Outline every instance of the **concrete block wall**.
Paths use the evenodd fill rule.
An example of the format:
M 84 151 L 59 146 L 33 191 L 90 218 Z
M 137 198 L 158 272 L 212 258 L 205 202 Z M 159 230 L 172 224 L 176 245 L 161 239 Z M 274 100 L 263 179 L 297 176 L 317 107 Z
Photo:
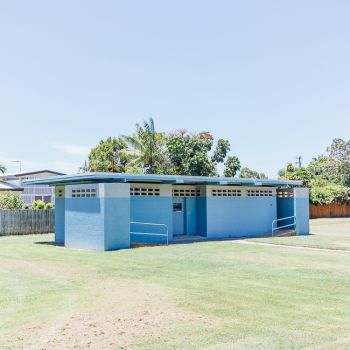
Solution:
M 221 186 L 207 186 L 206 201 L 207 216 L 206 220 L 207 238 L 245 237 L 252 237 L 270 233 L 272 223 L 277 217 L 276 188 L 267 187 L 243 187 Z
M 129 194 L 130 188 L 130 184 L 105 184 L 77 184 L 65 186 L 64 209 L 65 215 L 62 215 L 62 205 L 59 205 L 57 212 L 58 222 L 56 223 L 57 231 L 56 237 L 57 241 L 61 240 L 62 234 L 62 227 L 64 227 L 64 245 L 71 248 L 101 250 L 110 250 L 126 248 L 130 248 L 130 199 Z
M 135 183 L 131 185 L 131 191 L 135 194 L 130 196 L 130 216 L 131 222 L 157 223 L 167 225 L 169 234 L 169 242 L 173 237 L 173 216 L 172 209 L 173 205 L 172 194 L 172 185 L 164 184 L 151 184 Z M 131 232 L 163 234 L 166 232 L 165 227 L 135 224 L 131 224 Z M 139 243 L 147 242 L 152 243 L 166 243 L 166 237 L 160 236 L 141 235 L 131 234 L 131 242 L 134 243 L 138 242 Z
M 65 188 L 64 186 L 60 186 L 55 188 L 55 243 L 57 244 L 64 245 L 65 241 Z
M 310 229 L 309 228 L 309 188 L 294 188 L 294 211 L 296 218 L 296 231 L 297 235 L 305 235 L 309 234 Z

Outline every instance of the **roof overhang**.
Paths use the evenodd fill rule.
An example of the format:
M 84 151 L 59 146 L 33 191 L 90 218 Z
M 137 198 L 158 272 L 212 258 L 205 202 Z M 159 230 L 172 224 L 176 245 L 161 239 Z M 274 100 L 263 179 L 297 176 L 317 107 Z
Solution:
M 28 185 L 31 184 L 36 184 L 56 186 L 80 183 L 151 183 L 189 185 L 217 185 L 248 186 L 270 186 L 274 187 L 293 186 L 298 186 L 302 185 L 302 181 L 274 180 L 266 179 L 244 179 L 240 178 L 218 177 L 191 176 L 169 175 L 134 174 L 118 173 L 83 173 L 85 174 L 67 175 L 38 179 L 25 180 L 24 183 Z

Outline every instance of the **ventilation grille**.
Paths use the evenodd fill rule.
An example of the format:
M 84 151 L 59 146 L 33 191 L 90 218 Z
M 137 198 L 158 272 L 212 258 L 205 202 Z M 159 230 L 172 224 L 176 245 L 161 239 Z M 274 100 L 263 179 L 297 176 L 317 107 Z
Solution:
M 75 188 L 77 189 L 72 189 L 72 198 L 87 198 L 96 197 L 96 189 L 90 188 Z
M 273 196 L 273 194 L 272 190 L 247 190 L 247 196 Z
M 200 190 L 198 189 L 173 189 L 173 196 L 176 197 L 191 197 L 200 196 Z
M 160 189 L 158 188 L 148 188 L 136 187 L 132 187 L 134 188 L 130 188 L 130 195 L 133 196 L 159 196 L 160 194 Z
M 236 196 L 241 196 L 242 194 L 241 190 L 237 189 L 212 189 L 212 196 L 231 196 L 229 197 Z
M 277 193 L 277 197 L 280 198 L 293 198 L 294 196 L 294 195 L 293 191 L 289 191 L 288 190 L 284 191 L 278 191 Z
M 64 193 L 63 194 L 63 189 L 58 189 L 58 195 L 57 193 L 58 197 L 62 198 Z

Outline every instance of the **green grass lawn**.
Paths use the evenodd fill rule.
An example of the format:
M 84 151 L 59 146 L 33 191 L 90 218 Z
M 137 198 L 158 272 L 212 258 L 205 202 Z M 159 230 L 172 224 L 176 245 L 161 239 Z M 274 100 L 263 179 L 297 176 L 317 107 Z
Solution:
M 164 246 L 111 252 L 92 252 L 71 250 L 44 243 L 53 240 L 53 235 L 0 237 L 0 349 L 267 349 L 350 349 L 350 254 L 336 251 L 309 250 L 284 247 L 238 244 L 233 241 Z M 313 221 L 312 236 L 264 239 L 264 241 L 310 246 L 336 248 L 350 240 L 350 220 Z
M 317 219 L 311 220 L 310 231 L 311 235 L 305 236 L 284 237 L 278 238 L 265 238 L 253 239 L 253 241 L 278 244 L 302 246 L 320 248 L 327 248 L 343 250 L 350 250 L 350 218 L 344 218 L 340 219 Z

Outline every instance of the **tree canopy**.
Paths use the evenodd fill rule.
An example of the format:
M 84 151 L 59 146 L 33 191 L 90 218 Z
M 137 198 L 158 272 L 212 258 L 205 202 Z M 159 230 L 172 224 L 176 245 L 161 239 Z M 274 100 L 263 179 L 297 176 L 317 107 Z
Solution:
M 80 169 L 81 172 L 90 171 L 119 172 L 135 173 L 213 176 L 218 175 L 218 164 L 225 162 L 225 173 L 236 174 L 240 167 L 239 159 L 236 157 L 226 157 L 231 148 L 228 140 L 218 139 L 214 149 L 214 139 L 210 132 L 205 131 L 198 133 L 191 133 L 184 129 L 181 129 L 168 135 L 164 133 L 156 131 L 154 120 L 151 118 L 141 124 L 136 124 L 136 130 L 134 134 L 130 135 L 124 135 L 120 137 L 110 137 L 105 140 L 101 140 L 99 144 L 90 151 L 88 164 L 84 164 Z
M 97 146 L 91 149 L 88 160 L 80 169 L 81 172 L 92 171 L 137 173 L 138 174 L 163 174 L 205 176 L 218 176 L 220 166 L 223 162 L 223 176 L 230 177 L 268 179 L 264 173 L 242 166 L 238 156 L 229 155 L 231 146 L 228 140 L 219 137 L 216 143 L 213 136 L 208 130 L 193 134 L 186 129 L 181 129 L 169 134 L 157 131 L 153 119 L 149 118 L 140 124 L 136 124 L 135 131 L 132 135 L 125 135 L 117 137 L 110 137 L 101 141 Z M 337 139 L 333 140 L 331 144 L 327 149 L 327 154 L 315 157 L 306 167 L 296 167 L 291 163 L 287 163 L 286 167 L 278 172 L 279 178 L 287 180 L 301 180 L 304 186 L 310 188 L 310 201 L 315 204 L 342 203 L 350 203 L 350 140 Z M 0 164 L 0 172 L 6 170 Z
M 128 152 L 127 145 L 125 141 L 121 138 L 110 137 L 105 140 L 101 140 L 99 144 L 91 150 L 88 156 L 89 160 L 88 171 L 105 172 L 125 172 L 127 163 L 133 157 Z
M 303 180 L 303 186 L 310 187 L 310 202 L 314 204 L 322 204 L 337 203 L 341 204 L 350 203 L 350 142 L 342 139 L 334 139 L 331 144 L 327 149 L 327 155 L 320 155 L 312 159 L 307 167 L 296 168 L 290 163 L 283 169 L 279 171 L 280 178 L 294 180 Z
M 258 171 L 250 169 L 247 167 L 243 167 L 240 172 L 239 177 L 242 178 L 247 178 L 264 179 L 268 179 L 268 178 L 265 174 L 261 172 L 259 173 Z

